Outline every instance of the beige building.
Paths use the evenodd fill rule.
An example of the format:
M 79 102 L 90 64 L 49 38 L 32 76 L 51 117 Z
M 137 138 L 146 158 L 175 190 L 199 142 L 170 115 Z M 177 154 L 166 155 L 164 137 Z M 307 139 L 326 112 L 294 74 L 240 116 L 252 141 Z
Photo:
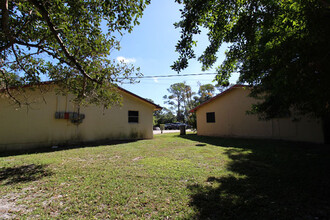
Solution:
M 153 111 L 161 109 L 161 107 L 119 87 L 118 90 L 123 98 L 122 106 L 114 106 L 108 109 L 97 106 L 80 107 L 79 112 L 77 107 L 70 101 L 70 97 L 66 96 L 57 95 L 55 91 L 55 85 L 41 85 L 49 90 L 41 96 L 40 90 L 28 90 L 24 95 L 33 100 L 29 107 L 24 106 L 20 108 L 15 105 L 5 96 L 0 96 L 0 117 L 1 121 L 0 130 L 0 151 L 14 150 L 62 145 L 86 142 L 104 141 L 113 139 L 117 140 L 130 139 L 148 139 L 153 138 Z
M 295 121 L 290 118 L 279 118 L 266 121 L 260 121 L 256 115 L 247 115 L 246 111 L 250 109 L 252 104 L 256 102 L 256 100 L 248 96 L 250 92 L 250 88 L 240 85 L 235 85 L 206 102 L 191 110 L 191 112 L 196 112 L 197 122 L 197 134 L 207 136 L 240 137 L 254 138 L 277 139 L 283 140 L 302 141 L 318 143 L 324 143 L 322 125 L 320 120 L 309 118 L 303 118 L 299 121 Z

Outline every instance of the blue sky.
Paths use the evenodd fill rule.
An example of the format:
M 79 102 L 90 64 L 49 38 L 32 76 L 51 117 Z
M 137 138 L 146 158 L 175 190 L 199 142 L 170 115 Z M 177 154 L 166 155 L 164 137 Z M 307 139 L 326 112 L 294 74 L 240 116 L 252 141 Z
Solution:
M 116 59 L 124 59 L 140 69 L 144 76 L 152 76 L 178 74 L 169 68 L 178 57 L 178 53 L 175 52 L 175 46 L 180 36 L 180 30 L 174 28 L 174 23 L 180 20 L 180 14 L 179 10 L 180 6 L 173 1 L 163 0 L 153 0 L 146 8 L 143 16 L 140 20 L 140 25 L 135 27 L 131 34 L 127 34 L 121 39 L 121 51 L 115 51 L 111 54 L 111 58 Z M 139 84 L 123 84 L 122 87 L 144 98 L 149 98 L 161 106 L 165 106 L 163 96 L 168 94 L 167 89 L 171 84 L 184 81 L 191 86 L 193 91 L 198 92 L 198 82 L 203 84 L 211 83 L 215 75 L 205 75 L 201 76 L 194 76 L 162 78 L 153 78 L 141 79 Z M 201 34 L 196 38 L 198 42 L 198 46 L 195 50 L 197 57 L 202 53 L 203 49 L 207 46 L 208 42 L 206 35 Z M 191 73 L 201 73 L 201 64 L 196 60 L 191 60 L 188 68 L 180 74 Z M 224 53 L 225 47 L 218 54 L 218 61 L 217 66 L 224 58 Z M 238 76 L 233 76 L 230 81 L 234 84 Z M 206 72 L 215 72 L 214 69 Z

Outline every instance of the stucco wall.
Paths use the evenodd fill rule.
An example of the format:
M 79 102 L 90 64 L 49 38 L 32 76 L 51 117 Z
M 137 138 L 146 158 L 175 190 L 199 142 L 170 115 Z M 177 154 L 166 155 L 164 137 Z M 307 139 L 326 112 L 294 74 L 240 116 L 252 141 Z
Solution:
M 267 121 L 260 121 L 256 115 L 247 115 L 246 111 L 250 109 L 252 103 L 256 103 L 256 100 L 248 96 L 249 92 L 248 88 L 237 87 L 197 109 L 196 113 L 197 119 L 197 132 L 199 135 L 214 136 L 246 137 L 257 138 L 264 138 L 288 140 L 322 143 L 324 142 L 321 122 L 319 120 L 307 118 L 303 118 L 299 121 L 292 121 L 292 119 L 288 118 L 275 119 Z M 206 112 L 215 112 L 215 123 L 206 123 Z
M 144 139 L 153 138 L 153 133 L 152 129 L 153 123 L 153 114 L 154 106 L 138 98 L 124 92 L 120 92 L 123 96 L 123 106 L 114 106 L 109 109 L 105 109 L 96 106 L 80 107 L 80 113 L 85 114 L 85 118 L 81 124 L 73 124 L 69 119 L 55 119 L 55 112 L 76 112 L 78 108 L 70 102 L 70 97 L 56 95 L 54 91 L 48 92 L 41 97 L 39 91 L 29 91 L 26 95 L 30 97 L 30 100 L 34 100 L 28 108 L 26 106 L 19 108 L 8 101 L 8 98 L 0 97 L 0 118 L 1 122 L 0 129 L 0 151 L 52 146 L 54 145 L 115 139 Z M 128 110 L 139 111 L 139 123 L 128 123 Z

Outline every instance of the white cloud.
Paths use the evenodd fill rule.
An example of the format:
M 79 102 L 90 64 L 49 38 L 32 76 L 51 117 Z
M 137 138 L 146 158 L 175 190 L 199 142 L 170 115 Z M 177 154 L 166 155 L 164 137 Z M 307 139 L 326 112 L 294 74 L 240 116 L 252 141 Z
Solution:
M 120 56 L 115 59 L 119 62 L 122 62 L 127 64 L 128 63 L 135 63 L 136 61 L 136 59 L 134 58 L 126 58 L 122 56 Z
M 157 83 L 159 82 L 157 77 L 152 77 L 152 78 L 156 84 Z

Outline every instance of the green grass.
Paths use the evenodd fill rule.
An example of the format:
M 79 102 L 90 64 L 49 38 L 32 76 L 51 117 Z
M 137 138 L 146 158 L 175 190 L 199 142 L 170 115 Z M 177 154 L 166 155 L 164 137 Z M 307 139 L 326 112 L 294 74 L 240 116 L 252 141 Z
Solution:
M 120 143 L 104 146 L 97 146 L 69 149 L 58 149 L 52 152 L 43 152 L 0 157 L 0 204 L 7 203 L 6 215 L 13 218 L 52 219 L 198 219 L 330 219 L 330 155 L 329 146 L 258 140 L 230 139 L 201 137 L 191 134 L 182 137 L 175 134 L 155 135 L 154 140 L 144 140 L 127 143 Z

